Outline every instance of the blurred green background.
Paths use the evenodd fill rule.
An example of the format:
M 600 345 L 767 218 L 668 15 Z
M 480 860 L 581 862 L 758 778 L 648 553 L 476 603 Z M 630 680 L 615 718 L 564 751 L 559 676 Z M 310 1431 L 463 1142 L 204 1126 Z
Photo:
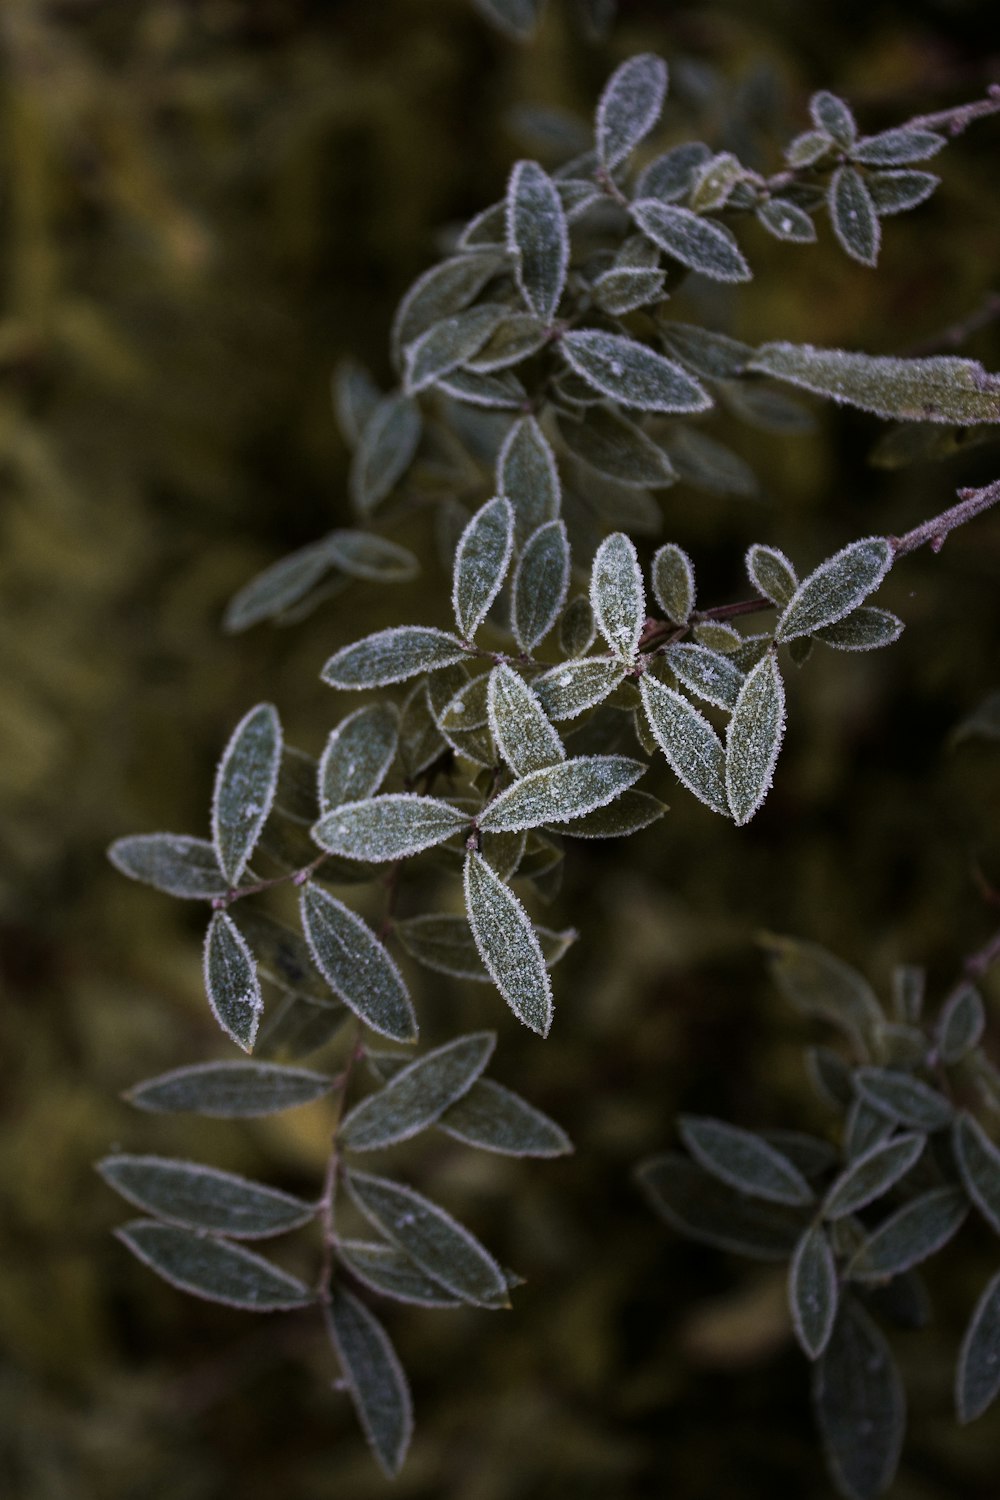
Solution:
M 322 1110 L 240 1127 L 137 1117 L 117 1096 L 139 1077 L 225 1053 L 201 995 L 199 914 L 122 880 L 103 853 L 118 834 L 164 828 L 204 834 L 214 761 L 231 727 L 253 701 L 276 701 L 292 742 L 315 755 L 342 708 L 316 678 L 324 657 L 365 628 L 432 616 L 444 579 L 429 536 L 407 531 L 426 567 L 414 586 L 350 592 L 296 628 L 225 638 L 218 625 L 225 602 L 257 569 L 349 518 L 345 451 L 329 411 L 330 368 L 350 352 L 387 382 L 386 335 L 395 300 L 438 252 L 440 231 L 499 197 L 512 159 L 541 151 L 523 116 L 530 103 L 588 116 L 607 72 L 633 50 L 657 50 L 674 70 L 667 131 L 724 144 L 734 116 L 758 113 L 775 162 L 817 86 L 843 92 L 871 130 L 977 96 L 1000 71 L 993 2 L 675 4 L 626 0 L 606 40 L 585 39 L 570 4 L 554 0 L 532 45 L 507 42 L 464 0 L 3 0 L 0 219 L 0 972 L 3 984 L 0 1178 L 0 1493 L 12 1500 L 262 1500 L 384 1493 L 311 1319 L 255 1320 L 182 1297 L 157 1281 L 109 1236 L 123 1212 L 90 1163 L 111 1147 L 192 1155 L 313 1193 L 325 1151 Z M 564 890 L 545 919 L 583 934 L 558 973 L 556 1027 L 545 1044 L 509 1021 L 493 992 L 425 981 L 417 1004 L 431 1034 L 498 1026 L 496 1075 L 557 1116 L 578 1143 L 573 1159 L 519 1165 L 438 1146 L 419 1177 L 528 1279 L 510 1315 L 389 1309 L 388 1322 L 414 1383 L 418 1434 L 397 1495 L 485 1500 L 668 1494 L 682 1500 L 828 1495 L 809 1421 L 804 1363 L 791 1346 L 779 1277 L 678 1241 L 651 1217 L 628 1177 L 635 1160 L 670 1143 L 680 1107 L 756 1124 L 823 1128 L 800 1067 L 807 1030 L 770 992 L 752 937 L 761 925 L 827 943 L 884 987 L 893 961 L 926 962 L 939 991 L 992 929 L 975 871 L 1000 886 L 999 750 L 982 740 L 947 749 L 950 729 L 999 683 L 1000 531 L 989 519 L 899 567 L 881 596 L 909 625 L 899 646 L 871 657 L 817 656 L 790 686 L 790 731 L 776 789 L 757 822 L 738 835 L 657 772 L 671 814 L 627 844 L 573 846 Z M 685 311 L 751 340 L 784 337 L 902 352 L 974 310 L 999 279 L 998 123 L 986 121 L 939 158 L 944 184 L 929 206 L 889 224 L 878 273 L 848 263 L 827 231 L 805 251 L 745 235 L 758 275 L 751 288 Z M 806 568 L 858 534 L 904 529 L 948 505 L 954 486 L 997 477 L 995 448 L 890 473 L 867 465 L 877 423 L 829 411 L 811 437 L 733 436 L 763 478 L 761 502 L 665 491 L 663 533 L 694 553 L 706 603 L 738 597 L 743 548 L 766 539 Z M 930 1329 L 897 1342 L 913 1409 L 899 1500 L 996 1497 L 1000 1412 L 960 1432 L 950 1417 L 951 1364 L 964 1318 L 996 1261 L 996 1243 L 973 1227 L 933 1279 L 938 1314 Z M 1000 337 L 987 325 L 962 350 L 1000 369 Z

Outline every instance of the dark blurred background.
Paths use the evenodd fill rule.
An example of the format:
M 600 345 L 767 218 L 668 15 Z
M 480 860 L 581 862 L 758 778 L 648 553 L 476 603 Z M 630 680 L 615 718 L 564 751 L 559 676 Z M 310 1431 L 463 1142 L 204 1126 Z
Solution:
M 276 701 L 292 742 L 316 755 L 341 708 L 316 678 L 324 657 L 359 630 L 429 615 L 444 583 L 429 537 L 411 533 L 425 570 L 414 586 L 350 593 L 295 628 L 225 637 L 219 617 L 231 593 L 268 562 L 349 519 L 345 450 L 330 413 L 329 371 L 348 352 L 388 382 L 387 330 L 395 300 L 439 251 L 441 230 L 500 197 L 511 160 L 540 152 L 525 105 L 589 116 L 604 78 L 631 51 L 657 50 L 673 68 L 665 138 L 725 142 L 732 110 L 773 122 L 772 170 L 817 86 L 842 92 L 870 131 L 977 96 L 1000 71 L 994 0 L 678 3 L 625 0 L 605 41 L 586 39 L 567 0 L 553 0 L 531 45 L 508 42 L 465 0 L 2 0 L 0 243 L 0 971 L 3 985 L 0 1168 L 0 1493 L 12 1500 L 362 1499 L 384 1493 L 310 1319 L 252 1319 L 182 1297 L 131 1260 L 109 1233 L 125 1214 L 90 1168 L 108 1148 L 191 1155 L 314 1194 L 325 1151 L 322 1109 L 240 1127 L 136 1116 L 118 1097 L 137 1078 L 225 1052 L 201 995 L 199 914 L 122 880 L 103 856 L 112 837 L 161 828 L 204 834 L 214 761 L 232 726 L 253 701 Z M 578 1143 L 573 1159 L 523 1165 L 438 1146 L 421 1179 L 528 1279 L 510 1315 L 389 1309 L 388 1322 L 414 1383 L 418 1434 L 397 1495 L 488 1500 L 606 1496 L 718 1500 L 829 1495 L 811 1432 L 804 1364 L 789 1338 L 780 1275 L 681 1243 L 651 1217 L 628 1175 L 635 1160 L 670 1143 L 680 1107 L 757 1124 L 824 1128 L 800 1064 L 809 1029 L 773 996 L 752 937 L 763 926 L 826 943 L 885 987 L 894 961 L 926 962 L 939 993 L 994 924 L 976 873 L 1000 887 L 999 747 L 979 739 L 948 749 L 953 726 L 999 685 L 1000 530 L 990 518 L 898 567 L 881 596 L 909 625 L 898 647 L 866 657 L 819 654 L 790 685 L 790 730 L 775 792 L 755 824 L 738 835 L 658 773 L 672 812 L 626 845 L 575 845 L 550 920 L 584 934 L 558 972 L 555 1031 L 544 1044 L 507 1019 L 493 992 L 435 980 L 416 995 L 430 1032 L 498 1026 L 496 1075 L 557 1116 Z M 823 224 L 818 247 L 784 247 L 746 230 L 756 281 L 704 311 L 732 333 L 902 353 L 975 311 L 1000 277 L 996 120 L 977 126 L 937 160 L 944 184 L 928 206 L 888 224 L 878 273 L 847 262 Z M 742 550 L 754 539 L 781 545 L 804 570 L 858 534 L 905 529 L 949 504 L 955 485 L 997 478 L 995 448 L 889 472 L 867 464 L 879 424 L 854 414 L 823 412 L 815 435 L 726 434 L 762 475 L 762 500 L 718 499 L 682 485 L 664 493 L 662 533 L 696 556 L 706 603 L 739 596 Z M 996 1497 L 1000 1412 L 961 1432 L 951 1418 L 951 1366 L 964 1318 L 996 1261 L 996 1243 L 973 1227 L 932 1280 L 938 1312 L 929 1330 L 898 1339 L 912 1411 L 899 1500 Z M 996 325 L 971 336 L 961 350 L 1000 369 Z

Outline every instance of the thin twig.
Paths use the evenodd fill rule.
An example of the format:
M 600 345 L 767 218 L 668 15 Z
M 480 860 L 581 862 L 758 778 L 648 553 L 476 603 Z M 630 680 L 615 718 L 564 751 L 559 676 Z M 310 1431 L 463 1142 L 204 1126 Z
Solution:
M 906 555 L 924 545 L 930 545 L 932 552 L 939 552 L 950 532 L 1000 502 L 1000 479 L 981 489 L 963 489 L 958 491 L 959 503 L 909 531 L 901 537 L 891 536 L 887 538 L 895 557 Z
M 920 357 L 934 354 L 940 351 L 961 348 L 971 336 L 1000 317 L 1000 292 L 990 291 L 977 308 L 961 319 L 955 321 L 939 332 L 910 345 L 905 352 L 910 357 Z

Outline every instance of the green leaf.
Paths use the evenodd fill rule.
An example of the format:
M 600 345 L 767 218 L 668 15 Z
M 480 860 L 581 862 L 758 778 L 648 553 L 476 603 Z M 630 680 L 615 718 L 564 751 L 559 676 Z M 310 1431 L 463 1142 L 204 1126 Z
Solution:
M 481 855 L 470 850 L 465 863 L 465 896 L 469 923 L 483 962 L 495 985 L 518 1019 L 542 1036 L 547 1035 L 552 1021 L 552 992 L 542 950 L 527 913 L 514 893 L 501 882 Z
M 214 847 L 206 840 L 168 833 L 156 833 L 124 837 L 115 841 L 108 850 L 108 858 L 122 874 L 172 896 L 188 899 L 209 899 L 227 894 L 228 883 L 220 868 Z
M 516 671 L 506 664 L 498 664 L 489 676 L 488 705 L 490 727 L 499 752 L 515 775 L 521 777 L 565 760 L 565 752 L 561 739 L 545 715 L 537 697 Z
M 689 191 L 696 171 L 709 160 L 712 154 L 708 146 L 700 142 L 688 142 L 679 145 L 658 156 L 643 169 L 636 180 L 635 193 L 637 198 L 652 198 L 667 202 L 677 201 L 686 196 Z
M 630 208 L 632 218 L 647 237 L 676 261 L 711 279 L 727 283 L 744 282 L 752 279 L 752 271 L 731 233 L 720 224 L 700 216 L 689 209 L 671 204 L 666 204 L 655 198 L 638 199 Z
M 638 267 L 617 266 L 597 277 L 592 286 L 592 294 L 595 305 L 605 312 L 618 317 L 637 309 L 662 300 L 664 295 L 665 273 L 661 270 Z
M 772 1202 L 798 1206 L 814 1202 L 814 1194 L 799 1170 L 779 1151 L 751 1132 L 719 1120 L 697 1116 L 686 1115 L 679 1118 L 679 1128 L 682 1139 L 700 1165 L 707 1171 L 740 1192 Z
M 524 416 L 513 424 L 500 450 L 497 461 L 496 482 L 498 494 L 506 496 L 513 507 L 515 519 L 515 542 L 519 546 L 543 524 L 557 518 L 560 512 L 561 492 L 555 458 L 550 445 L 534 416 Z
M 828 194 L 828 205 L 834 232 L 843 249 L 855 260 L 869 267 L 876 265 L 881 239 L 881 227 L 872 199 L 862 175 L 851 166 L 843 165 L 836 170 L 831 181 Z
M 602 658 L 581 658 L 563 663 L 534 679 L 533 687 L 548 717 L 554 720 L 571 719 L 604 700 L 625 677 L 625 668 L 619 661 Z
M 875 1067 L 863 1067 L 856 1070 L 854 1076 L 855 1086 L 860 1096 L 882 1113 L 912 1129 L 930 1131 L 941 1129 L 950 1124 L 953 1118 L 952 1106 L 939 1091 L 906 1073 Z
M 691 209 L 700 214 L 722 208 L 729 201 L 735 187 L 745 175 L 745 170 L 737 157 L 730 152 L 719 152 L 698 167 L 693 178 L 688 201 Z
M 446 840 L 468 824 L 469 815 L 438 799 L 406 793 L 392 793 L 339 806 L 319 820 L 313 831 L 314 840 L 323 850 L 349 858 L 382 862 L 405 858 Z
M 572 599 L 563 611 L 559 627 L 559 646 L 564 655 L 573 658 L 581 657 L 588 651 L 596 636 L 596 629 L 589 600 L 586 596 L 580 595 Z
M 402 1467 L 413 1432 L 412 1403 L 407 1379 L 394 1348 L 381 1324 L 351 1292 L 336 1284 L 331 1288 L 329 1302 L 324 1310 L 329 1334 L 348 1391 L 367 1441 L 382 1470 L 388 1478 L 394 1478 Z
M 990 1139 L 977 1120 L 963 1111 L 956 1117 L 953 1134 L 953 1146 L 962 1181 L 969 1196 L 994 1231 L 1000 1235 L 1000 1150 Z
M 832 1333 L 838 1305 L 838 1284 L 835 1260 L 826 1231 L 821 1225 L 813 1224 L 806 1230 L 795 1249 L 789 1269 L 788 1298 L 794 1332 L 801 1348 L 810 1360 L 816 1360 L 823 1354 Z
M 963 426 L 975 423 L 1000 422 L 1000 378 L 985 371 L 978 362 L 951 356 L 906 359 L 889 356 L 877 356 L 780 342 L 762 345 L 756 352 L 748 368 L 843 403 L 895 420 L 951 423 Z
M 725 753 L 714 728 L 684 697 L 659 682 L 647 671 L 640 680 L 640 692 L 650 727 L 674 772 L 685 787 L 716 813 L 729 817 L 725 788 Z
M 588 329 L 566 332 L 559 342 L 559 348 L 570 367 L 596 390 L 624 404 L 641 410 L 674 413 L 703 411 L 712 406 L 712 400 L 703 388 L 677 364 L 637 341 L 619 334 Z
M 328 534 L 321 544 L 331 564 L 352 577 L 377 582 L 400 582 L 415 577 L 419 570 L 419 565 L 413 553 L 398 544 L 371 532 L 353 529 L 339 529 Z
M 219 864 L 230 887 L 235 887 L 252 853 L 274 799 L 282 748 L 282 732 L 277 712 L 271 704 L 261 704 L 246 714 L 235 729 L 223 754 L 216 774 L 212 807 L 212 833 Z
M 852 1039 L 860 1039 L 877 1034 L 885 1019 L 877 998 L 867 981 L 854 969 L 816 944 L 771 934 L 763 934 L 760 941 L 768 956 L 771 975 L 786 999 L 801 1013 L 820 1017 L 845 1030 Z
M 843 1145 L 847 1160 L 852 1161 L 864 1155 L 876 1145 L 884 1141 L 893 1134 L 896 1121 L 877 1110 L 863 1098 L 855 1097 L 849 1106 L 844 1123 Z
M 787 1261 L 809 1221 L 808 1210 L 742 1195 L 678 1152 L 667 1152 L 641 1163 L 635 1175 L 655 1211 L 678 1232 L 702 1243 L 764 1261 Z
M 503 258 L 494 251 L 452 257 L 433 266 L 415 281 L 401 300 L 392 323 L 391 345 L 394 362 L 398 368 L 402 368 L 402 351 L 433 325 L 466 307 L 503 265 Z
M 894 643 L 902 633 L 905 625 L 898 617 L 888 611 L 868 606 L 861 606 L 834 624 L 820 628 L 814 633 L 816 638 L 835 649 L 849 651 L 863 651 L 882 648 Z
M 462 979 L 488 983 L 492 982 L 484 966 L 466 917 L 441 914 L 427 914 L 395 922 L 393 930 L 407 952 L 426 967 Z M 546 966 L 552 968 L 565 953 L 577 936 L 573 928 L 558 932 L 538 926 L 535 932 L 542 950 Z
M 888 1344 L 871 1318 L 853 1299 L 844 1298 L 825 1352 L 814 1367 L 813 1398 L 828 1468 L 840 1492 L 851 1500 L 872 1500 L 890 1486 L 897 1468 L 904 1434 L 906 1411 L 904 1390 Z
M 307 884 L 301 893 L 300 906 L 303 929 L 316 965 L 334 992 L 372 1030 L 398 1041 L 413 1041 L 417 1035 L 417 1022 L 406 986 L 393 959 L 360 917 L 317 885 Z
M 851 148 L 857 137 L 857 126 L 850 108 L 846 102 L 827 91 L 820 91 L 812 95 L 809 104 L 810 115 L 817 129 L 843 148 Z
M 893 1012 L 900 1023 L 917 1026 L 922 1016 L 926 990 L 926 972 L 920 965 L 900 964 L 893 967 L 891 979 Z
M 327 1075 L 302 1069 L 268 1063 L 235 1061 L 198 1064 L 170 1071 L 136 1085 L 123 1096 L 136 1107 L 150 1112 L 190 1112 L 212 1118 L 248 1118 L 276 1114 L 312 1102 L 330 1092 L 334 1081 Z
M 414 1061 L 398 1073 L 379 1092 L 369 1095 L 350 1110 L 339 1128 L 338 1139 L 342 1146 L 355 1151 L 380 1149 L 411 1137 L 433 1124 L 449 1106 L 462 1097 L 485 1069 L 494 1050 L 496 1038 L 493 1032 L 482 1032 L 460 1037 Z
M 507 1280 L 497 1262 L 473 1235 L 438 1206 L 411 1188 L 388 1179 L 351 1170 L 345 1173 L 346 1184 L 359 1210 L 392 1242 L 432 1278 L 465 1302 L 489 1308 L 509 1307 Z
M 438 1127 L 454 1138 L 474 1147 L 509 1156 L 548 1158 L 572 1153 L 573 1146 L 565 1132 L 551 1119 L 519 1096 L 491 1079 L 481 1077 L 465 1095 L 448 1109 L 438 1121 Z
M 344 440 L 351 448 L 355 447 L 365 426 L 380 398 L 380 392 L 367 369 L 351 357 L 344 357 L 337 362 L 331 381 L 331 394 L 334 412 Z
M 892 566 L 894 554 L 888 541 L 881 537 L 871 537 L 850 544 L 824 562 L 799 585 L 777 622 L 775 640 L 785 642 L 833 624 L 848 615 L 877 587 Z
M 739 827 L 749 821 L 760 807 L 771 785 L 785 727 L 785 703 L 783 683 L 774 653 L 767 653 L 747 675 L 739 692 L 727 732 L 725 773 L 728 802 L 735 822 Z
M 668 77 L 666 64 L 653 54 L 643 53 L 632 57 L 618 67 L 609 80 L 600 98 L 596 115 L 596 140 L 598 156 L 605 169 L 611 169 L 626 159 L 632 151 L 649 133 L 660 117 L 667 92 Z
M 795 168 L 813 165 L 831 152 L 835 144 L 825 129 L 805 131 L 794 138 L 785 149 L 784 156 L 789 165 Z
M 547 326 L 532 314 L 512 312 L 499 321 L 490 336 L 477 352 L 466 361 L 466 368 L 473 373 L 487 373 L 505 370 L 522 362 L 540 350 L 548 342 L 549 334 Z
M 238 633 L 266 619 L 278 617 L 305 597 L 330 570 L 332 563 L 326 544 L 321 541 L 309 545 L 279 559 L 255 576 L 234 595 L 227 605 L 223 619 L 223 628 L 230 633 Z
M 963 1424 L 972 1421 L 983 1413 L 1000 1393 L 1000 1359 L 997 1352 L 1000 1347 L 1000 1272 L 988 1284 L 976 1305 L 962 1341 L 956 1372 L 955 1395 L 958 1420 Z
M 863 138 L 852 146 L 851 154 L 852 160 L 873 166 L 900 166 L 927 159 L 933 156 L 947 144 L 944 137 L 932 131 L 910 127 L 899 127 L 884 131 L 874 136 Z
M 152 1220 L 136 1220 L 114 1230 L 116 1236 L 141 1261 L 176 1288 L 207 1300 L 247 1311 L 274 1311 L 304 1306 L 314 1301 L 314 1295 L 303 1282 L 283 1271 L 258 1254 L 209 1235 Z
M 489 673 L 486 672 L 470 680 L 466 679 L 437 715 L 438 723 L 444 731 L 466 731 L 479 728 L 488 723 L 488 695 Z
M 640 429 L 611 407 L 600 404 L 588 407 L 582 417 L 560 413 L 558 418 L 559 432 L 566 446 L 574 456 L 597 471 L 630 486 L 640 487 L 660 487 L 675 482 L 677 476 L 664 450 Z
M 712 494 L 743 497 L 756 497 L 759 492 L 757 477 L 750 465 L 731 449 L 698 429 L 688 425 L 676 427 L 664 440 L 667 452 L 680 478 L 692 486 Z
M 918 1134 L 903 1134 L 877 1144 L 850 1163 L 831 1185 L 821 1206 L 821 1213 L 825 1219 L 836 1220 L 852 1214 L 886 1194 L 913 1166 L 924 1149 L 925 1137 Z
M 238 1238 L 261 1238 L 281 1234 L 305 1224 L 316 1216 L 316 1206 L 296 1197 L 240 1176 L 191 1162 L 165 1159 L 155 1156 L 116 1155 L 104 1158 L 97 1166 L 102 1178 L 133 1205 L 172 1223 Z
M 815 226 L 809 214 L 789 199 L 775 196 L 758 205 L 755 211 L 758 220 L 768 232 L 781 240 L 799 244 L 815 242 L 817 236 Z
M 928 199 L 941 181 L 935 174 L 919 171 L 875 171 L 867 176 L 867 184 L 875 211 L 881 217 L 894 215 L 915 208 Z
M 911 1200 L 883 1221 L 866 1237 L 845 1268 L 845 1277 L 858 1281 L 880 1281 L 902 1273 L 925 1260 L 944 1246 L 957 1232 L 968 1213 L 968 1201 L 962 1188 L 950 1185 L 930 1190 Z
M 378 790 L 394 758 L 398 744 L 398 716 L 393 704 L 376 703 L 364 706 L 343 719 L 329 737 L 319 764 L 319 800 L 321 811 L 326 812 L 342 803 L 362 800 Z
M 366 425 L 352 459 L 349 477 L 349 492 L 356 510 L 363 515 L 371 514 L 391 492 L 410 466 L 422 437 L 422 417 L 417 403 L 403 393 L 392 393 L 379 402 Z
M 522 410 L 529 400 L 527 391 L 521 381 L 508 370 L 501 370 L 495 374 L 481 373 L 471 369 L 455 369 L 437 379 L 436 384 L 439 389 L 459 402 L 476 407 L 495 410 L 512 411 Z
M 695 580 L 693 564 L 687 554 L 675 543 L 667 543 L 656 552 L 652 566 L 652 586 L 655 597 L 669 620 L 678 625 L 686 625 L 695 603 Z
M 534 161 L 520 161 L 513 167 L 508 183 L 506 199 L 507 248 L 513 264 L 515 279 L 530 311 L 547 324 L 554 318 L 563 290 L 569 258 L 569 237 L 561 199 L 549 175 Z
M 744 374 L 748 361 L 755 352 L 753 347 L 725 335 L 697 325 L 666 321 L 660 324 L 661 337 L 667 349 L 695 373 L 711 380 L 731 380 Z
M 840 1055 L 828 1047 L 819 1046 L 806 1049 L 805 1057 L 806 1067 L 815 1090 L 823 1101 L 837 1108 L 844 1108 L 855 1102 L 850 1068 Z
M 322 680 L 333 687 L 354 690 L 391 685 L 428 671 L 436 670 L 467 660 L 467 650 L 453 634 L 432 627 L 401 626 L 381 630 L 341 649 L 328 659 L 321 673 Z
M 501 31 L 515 40 L 521 41 L 530 37 L 534 30 L 538 20 L 542 0 L 474 0 L 474 3 L 481 13 Z
M 646 608 L 643 578 L 635 546 L 624 532 L 614 532 L 600 544 L 593 562 L 590 581 L 590 602 L 597 627 L 613 652 L 630 665 L 634 660 L 646 618 Z
M 982 1000 L 978 991 L 971 985 L 963 984 L 950 995 L 940 1015 L 936 1028 L 937 1047 L 942 1060 L 950 1066 L 958 1063 L 979 1044 L 985 1029 L 985 1014 Z
M 514 535 L 514 511 L 508 499 L 500 496 L 487 502 L 471 519 L 463 532 L 456 549 L 453 577 L 452 602 L 458 629 L 464 640 L 473 637 L 484 620 L 505 578 L 512 555 Z
M 798 581 L 793 566 L 783 552 L 778 549 L 760 544 L 754 544 L 747 551 L 745 563 L 748 578 L 752 586 L 779 607 L 785 607 L 798 589 Z
M 508 310 L 501 303 L 482 303 L 449 316 L 433 324 L 404 349 L 405 372 L 404 389 L 410 398 L 437 383 L 478 351 L 494 331 Z
M 512 586 L 512 627 L 516 640 L 523 651 L 530 654 L 550 631 L 564 604 L 570 577 L 570 551 L 565 525 L 560 519 L 542 524 L 528 537 L 515 569 Z
M 448 1292 L 419 1268 L 396 1246 L 383 1243 L 352 1240 L 339 1240 L 336 1249 L 337 1259 L 365 1286 L 378 1294 L 400 1302 L 429 1307 L 443 1308 L 461 1306 L 461 1299 Z
M 647 767 L 641 762 L 619 755 L 578 756 L 523 775 L 490 803 L 478 817 L 480 829 L 512 832 L 571 820 L 610 803 L 643 774 Z
M 666 805 L 647 793 L 628 789 L 612 803 L 574 820 L 570 825 L 554 830 L 565 836 L 576 838 L 607 838 L 628 836 L 649 826 L 656 821 L 668 810 Z
M 252 1051 L 263 1007 L 263 1001 L 253 956 L 245 940 L 233 921 L 225 912 L 214 912 L 207 932 L 203 960 L 205 988 L 212 1012 L 221 1029 L 246 1052 Z
M 680 682 L 689 690 L 716 706 L 732 711 L 744 682 L 744 674 L 731 659 L 706 647 L 690 643 L 681 643 L 668 646 L 663 653 L 665 660 Z

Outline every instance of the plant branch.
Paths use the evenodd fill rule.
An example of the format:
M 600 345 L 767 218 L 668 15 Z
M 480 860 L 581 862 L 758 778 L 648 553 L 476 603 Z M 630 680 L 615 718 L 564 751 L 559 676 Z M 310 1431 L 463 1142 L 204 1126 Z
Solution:
M 950 532 L 1000 502 L 1000 479 L 981 489 L 964 489 L 957 491 L 960 502 L 901 536 L 891 536 L 887 538 L 895 557 L 903 556 L 926 544 L 935 553 L 939 552 Z
M 988 86 L 986 98 L 968 104 L 937 112 L 916 116 L 907 121 L 904 128 L 944 131 L 953 137 L 963 133 L 975 120 L 991 115 L 1000 113 L 1000 84 L 993 83 Z

